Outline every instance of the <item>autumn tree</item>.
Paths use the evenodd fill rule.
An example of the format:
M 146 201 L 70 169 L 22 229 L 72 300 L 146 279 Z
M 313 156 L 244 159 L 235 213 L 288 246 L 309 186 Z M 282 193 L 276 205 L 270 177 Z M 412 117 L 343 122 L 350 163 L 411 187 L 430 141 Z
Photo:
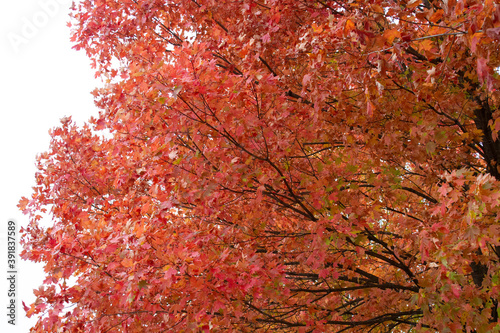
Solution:
M 92 59 L 97 72 L 108 84 L 94 94 L 101 115 L 79 128 L 67 117 L 51 133 L 51 150 L 40 155 L 33 194 L 19 203 L 31 221 L 23 231 L 23 258 L 45 264 L 46 280 L 35 293 L 37 300 L 26 308 L 28 316 L 39 316 L 34 332 L 499 332 L 500 275 L 500 142 L 499 77 L 500 6 L 494 0 L 236 0 L 130 0 L 84 0 L 74 5 L 72 17 L 72 41 Z M 45 229 L 39 225 L 41 213 L 49 210 L 53 225 Z

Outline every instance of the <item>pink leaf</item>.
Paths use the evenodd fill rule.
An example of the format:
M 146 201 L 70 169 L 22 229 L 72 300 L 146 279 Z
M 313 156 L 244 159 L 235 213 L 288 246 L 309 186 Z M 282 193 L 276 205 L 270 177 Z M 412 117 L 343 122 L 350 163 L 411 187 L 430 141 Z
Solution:
M 454 296 L 458 298 L 460 295 L 461 289 L 458 285 L 454 284 L 452 284 L 451 287 L 452 292 Z
M 268 33 L 266 34 L 262 37 L 262 41 L 265 43 L 269 43 L 271 41 L 270 34 Z
M 478 58 L 477 61 L 477 68 L 478 78 L 480 82 L 484 82 L 487 77 L 489 72 L 489 68 L 487 65 L 487 59 L 482 58 Z
M 310 80 L 311 80 L 312 74 L 307 74 L 305 75 L 304 76 L 302 81 L 302 85 L 304 86 L 307 85 Z
M 375 108 L 372 102 L 370 101 L 368 101 L 367 104 L 367 114 L 370 118 L 371 116 L 372 118 Z
M 497 28 L 491 28 L 486 30 L 486 32 L 487 36 L 493 39 L 500 39 L 500 27 L 495 27 Z

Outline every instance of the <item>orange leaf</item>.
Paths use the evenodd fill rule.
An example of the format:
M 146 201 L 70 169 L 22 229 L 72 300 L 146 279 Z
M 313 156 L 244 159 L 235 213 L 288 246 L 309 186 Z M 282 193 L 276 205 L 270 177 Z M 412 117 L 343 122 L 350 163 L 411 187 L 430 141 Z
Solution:
M 395 29 L 385 30 L 383 37 L 387 40 L 388 44 L 392 44 L 395 38 L 401 38 L 401 34 L 399 30 Z
M 355 24 L 352 20 L 348 19 L 349 20 L 346 20 L 344 28 L 344 35 L 348 35 L 351 31 L 355 29 Z
M 123 266 L 129 268 L 127 267 L 132 267 L 134 265 L 134 261 L 133 260 L 129 258 L 126 258 L 121 261 L 121 262 Z

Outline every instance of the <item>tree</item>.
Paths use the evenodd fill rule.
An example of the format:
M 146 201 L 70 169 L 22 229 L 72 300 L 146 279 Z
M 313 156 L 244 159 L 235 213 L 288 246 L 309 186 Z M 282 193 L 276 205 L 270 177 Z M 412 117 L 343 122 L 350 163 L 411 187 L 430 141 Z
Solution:
M 392 1 L 270 0 L 210 1 L 206 0 L 84 1 L 74 6 L 72 41 L 92 59 L 98 74 L 107 79 L 107 86 L 94 93 L 101 115 L 79 128 L 67 117 L 51 133 L 51 150 L 40 155 L 33 195 L 20 201 L 20 208 L 31 217 L 29 226 L 23 229 L 23 258 L 44 263 L 47 277 L 26 314 L 40 318 L 33 331 L 144 332 L 232 331 L 237 332 L 499 332 L 498 299 L 500 284 L 500 202 L 499 79 L 500 6 L 493 1 L 433 0 Z M 44 211 L 50 210 L 54 225 L 43 229 L 38 223 Z

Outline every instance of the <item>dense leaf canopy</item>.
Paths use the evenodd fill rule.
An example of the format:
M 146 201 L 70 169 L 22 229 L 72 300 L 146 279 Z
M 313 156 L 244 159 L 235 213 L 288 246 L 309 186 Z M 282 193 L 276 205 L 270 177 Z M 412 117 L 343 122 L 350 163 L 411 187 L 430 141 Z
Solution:
M 500 290 L 500 143 L 499 78 L 500 6 L 491 0 L 141 0 L 85 0 L 73 5 L 72 40 L 92 59 L 97 72 L 108 84 L 94 93 L 101 115 L 80 128 L 67 117 L 52 132 L 51 150 L 40 155 L 33 195 L 20 201 L 20 208 L 31 217 L 29 226 L 23 229 L 23 258 L 45 263 L 46 281 L 35 293 L 38 299 L 25 310 L 39 319 L 34 332 L 439 332 L 499 332 L 498 297 Z M 47 228 L 38 225 L 42 213 L 49 210 L 54 224 Z

